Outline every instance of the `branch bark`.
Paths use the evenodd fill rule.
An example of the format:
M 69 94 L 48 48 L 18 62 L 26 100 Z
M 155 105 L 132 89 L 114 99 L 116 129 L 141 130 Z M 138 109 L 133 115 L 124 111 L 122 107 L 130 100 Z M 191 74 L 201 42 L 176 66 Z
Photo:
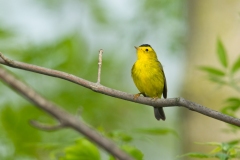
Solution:
M 60 78 L 77 84 L 90 89 L 96 92 L 104 94 L 110 96 L 118 98 L 137 103 L 144 104 L 151 106 L 160 107 L 168 107 L 175 106 L 184 107 L 191 110 L 202 114 L 216 119 L 230 124 L 235 125 L 240 127 L 240 119 L 229 116 L 203 106 L 203 105 L 198 104 L 180 97 L 178 98 L 159 99 L 155 101 L 154 101 L 150 98 L 144 97 L 140 97 L 136 99 L 134 99 L 134 95 L 130 94 L 110 88 L 104 86 L 100 84 L 91 82 L 70 74 L 63 72 L 46 68 L 34 65 L 27 64 L 22 62 L 14 61 L 7 58 L 1 53 L 0 54 L 0 63 L 7 66 L 21 69 L 46 75 Z

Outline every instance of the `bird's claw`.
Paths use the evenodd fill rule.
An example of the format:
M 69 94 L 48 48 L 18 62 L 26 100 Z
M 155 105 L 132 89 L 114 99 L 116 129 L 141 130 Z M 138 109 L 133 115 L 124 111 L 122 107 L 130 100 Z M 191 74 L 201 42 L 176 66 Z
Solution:
M 155 101 L 160 97 L 152 97 L 152 100 Z
M 134 100 L 135 100 L 142 94 L 140 93 L 134 95 Z

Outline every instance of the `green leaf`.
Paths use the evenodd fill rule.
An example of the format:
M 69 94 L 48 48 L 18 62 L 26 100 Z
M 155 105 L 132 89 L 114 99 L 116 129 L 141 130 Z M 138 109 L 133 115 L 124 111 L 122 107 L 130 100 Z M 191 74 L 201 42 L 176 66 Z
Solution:
M 240 99 L 236 97 L 233 97 L 229 98 L 226 100 L 227 106 L 223 107 L 221 110 L 221 112 L 227 114 L 231 116 L 234 116 L 235 118 L 235 113 L 236 113 L 238 109 L 239 111 L 240 105 Z
M 178 135 L 175 130 L 174 130 L 167 128 L 148 128 L 146 129 L 142 128 L 140 129 L 136 129 L 137 132 L 140 133 L 152 135 L 160 135 L 173 134 L 177 136 L 178 136 Z
M 75 145 L 67 147 L 65 150 L 65 156 L 60 158 L 60 160 L 100 160 L 100 155 L 99 151 L 96 146 L 86 139 L 84 138 L 80 138 L 82 139 L 77 140 Z
M 205 66 L 202 66 L 198 68 L 210 74 L 217 76 L 224 76 L 225 74 L 225 72 L 224 72 L 219 69 L 212 67 Z
M 222 144 L 218 142 L 206 142 L 204 143 L 196 142 L 196 144 L 203 145 L 216 146 L 221 146 Z
M 122 131 L 115 131 L 111 132 L 107 135 L 112 139 L 117 141 L 121 140 L 119 141 L 126 142 L 131 142 L 133 138 L 133 137 Z
M 224 46 L 221 40 L 219 38 L 217 41 L 217 54 L 219 58 L 221 64 L 226 68 L 228 64 L 227 63 L 227 54 Z
M 235 157 L 239 154 L 239 150 L 238 152 L 235 148 L 231 148 L 228 152 L 228 153 L 230 156 L 231 157 Z
M 118 131 L 114 131 L 116 132 L 112 132 L 110 135 L 110 137 L 114 138 L 112 139 L 120 140 L 124 142 L 131 142 L 133 138 L 131 137 L 133 136 L 131 136 L 126 133 Z
M 228 142 L 229 145 L 233 146 L 239 144 L 240 140 L 236 139 L 238 140 L 233 140 Z
M 228 103 L 235 105 L 240 105 L 240 99 L 236 97 L 233 97 L 229 98 L 225 101 Z
M 179 157 L 187 156 L 193 158 L 208 158 L 213 157 L 211 155 L 197 152 L 192 152 L 185 154 Z
M 221 109 L 221 112 L 227 115 L 234 117 L 236 117 L 236 115 L 235 114 L 237 109 L 239 109 L 239 107 L 237 106 L 225 106 L 225 107 Z
M 208 77 L 209 80 L 215 83 L 217 83 L 221 85 L 225 85 L 227 83 L 225 79 L 224 81 L 224 77 L 216 76 L 211 75 L 211 76 Z
M 240 69 L 240 56 L 234 63 L 232 67 L 231 72 L 234 73 Z
M 122 146 L 121 148 L 129 154 L 136 160 L 143 160 L 143 156 L 144 156 L 142 152 L 138 149 L 132 146 L 126 145 Z
M 221 160 L 228 160 L 230 158 L 228 154 L 224 153 L 217 153 L 215 156 L 215 157 L 220 159 Z
M 222 147 L 220 146 L 215 148 L 209 153 L 213 153 L 211 154 L 216 153 L 217 153 L 222 151 Z
M 222 149 L 224 152 L 228 152 L 228 151 L 231 147 L 231 145 L 227 143 L 222 143 Z
M 126 145 L 125 145 L 120 148 L 126 152 L 136 160 L 143 160 L 144 155 L 143 154 L 140 150 L 132 146 Z M 109 160 L 117 160 L 112 156 L 111 157 L 110 155 Z

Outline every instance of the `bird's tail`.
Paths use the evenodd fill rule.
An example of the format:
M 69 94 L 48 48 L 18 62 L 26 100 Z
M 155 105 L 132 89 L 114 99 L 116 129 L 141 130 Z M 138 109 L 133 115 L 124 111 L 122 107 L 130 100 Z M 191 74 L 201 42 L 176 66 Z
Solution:
M 164 121 L 166 119 L 165 114 L 163 108 L 164 107 L 154 107 L 154 114 L 156 119 L 158 120 L 162 119 Z

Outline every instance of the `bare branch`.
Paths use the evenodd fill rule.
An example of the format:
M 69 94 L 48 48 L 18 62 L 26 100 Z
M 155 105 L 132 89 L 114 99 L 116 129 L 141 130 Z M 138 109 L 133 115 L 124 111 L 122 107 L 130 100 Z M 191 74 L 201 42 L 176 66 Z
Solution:
M 62 123 L 61 123 L 57 125 L 51 125 L 43 124 L 35 120 L 30 120 L 29 123 L 33 126 L 39 129 L 46 131 L 53 131 L 65 128 L 67 126 L 65 125 Z
M 0 63 L 12 67 L 30 71 L 47 75 L 64 79 L 90 89 L 96 92 L 97 92 L 114 97 L 130 101 L 137 103 L 144 104 L 151 106 L 160 107 L 164 107 L 177 106 L 184 107 L 202 114 L 222 121 L 231 124 L 235 125 L 240 127 L 240 119 L 229 116 L 216 111 L 210 109 L 201 105 L 190 101 L 183 98 L 177 98 L 159 99 L 153 102 L 151 98 L 143 97 L 139 97 L 136 99 L 134 99 L 134 95 L 130 94 L 120 91 L 109 88 L 96 83 L 91 82 L 75 76 L 70 74 L 59 71 L 49 69 L 42 67 L 37 66 L 11 60 L 11 63 L 5 61 L 6 58 L 0 53 L 0 57 L 3 59 L 0 58 Z
M 71 128 L 84 135 L 89 139 L 101 147 L 114 156 L 117 157 L 122 160 L 133 160 L 131 157 L 121 150 L 111 141 L 107 139 L 98 133 L 74 116 L 71 115 L 60 107 L 47 100 L 34 91 L 33 89 L 27 86 L 27 85 L 20 81 L 7 71 L 1 67 L 0 68 L 0 78 L 3 82 L 14 90 L 21 95 L 34 104 L 39 108 L 45 111 L 49 114 L 53 116 L 55 118 L 60 122 L 61 126 L 65 126 Z M 33 124 L 39 128 L 44 129 L 50 128 L 52 127 L 47 127 L 35 122 Z M 15 62 L 11 61 L 14 62 L 10 65 L 15 65 Z M 58 127 L 54 127 L 56 128 L 60 127 L 59 125 Z
M 101 76 L 101 71 L 102 61 L 102 57 L 103 51 L 101 48 L 99 51 L 99 59 L 98 66 L 99 64 L 98 69 L 98 75 L 97 84 L 100 84 Z

